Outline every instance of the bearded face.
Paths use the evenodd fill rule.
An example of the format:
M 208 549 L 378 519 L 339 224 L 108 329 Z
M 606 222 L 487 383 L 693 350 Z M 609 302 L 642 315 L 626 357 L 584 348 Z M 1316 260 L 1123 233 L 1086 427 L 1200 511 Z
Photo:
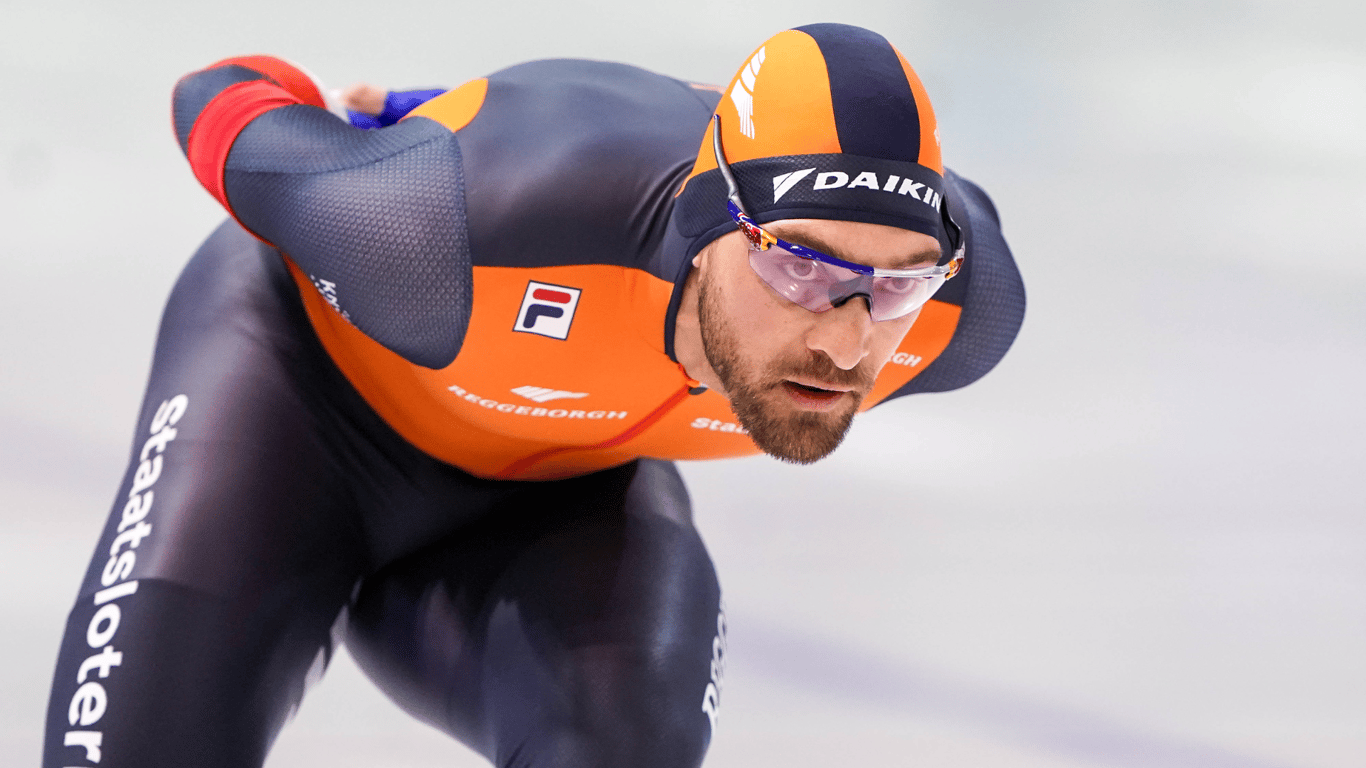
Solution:
M 742 353 L 742 341 L 726 313 L 722 294 L 713 277 L 702 275 L 699 284 L 699 318 L 704 351 L 708 361 L 724 386 L 734 413 L 759 448 L 780 460 L 801 464 L 813 463 L 827 456 L 839 446 L 847 433 L 860 404 L 873 384 L 876 374 L 863 366 L 848 370 L 840 369 L 824 354 L 803 347 L 787 355 L 765 360 L 749 358 Z M 850 388 L 833 407 L 826 411 L 801 408 L 785 390 L 794 386 L 794 380 L 825 382 Z
M 750 262 L 749 241 L 738 231 L 721 235 L 696 255 L 684 294 L 693 296 L 680 309 L 676 340 L 678 360 L 701 381 L 727 397 L 739 421 L 760 449 L 781 460 L 804 464 L 821 460 L 839 446 L 880 373 L 916 320 L 919 310 L 891 320 L 873 322 L 866 299 L 858 295 L 823 312 L 812 312 L 781 296 L 760 277 Z M 877 224 L 830 220 L 790 219 L 764 225 L 778 236 L 853 262 L 886 269 L 917 268 L 934 264 L 942 252 L 938 240 L 927 235 Z

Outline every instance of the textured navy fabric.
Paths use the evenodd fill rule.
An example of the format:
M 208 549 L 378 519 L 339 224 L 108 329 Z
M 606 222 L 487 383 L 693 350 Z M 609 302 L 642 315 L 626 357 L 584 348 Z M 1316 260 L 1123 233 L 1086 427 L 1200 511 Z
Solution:
M 229 201 L 240 221 L 288 254 L 317 283 L 328 281 L 324 293 L 354 325 L 378 342 L 418 365 L 439 369 L 454 360 L 462 344 L 472 305 L 472 274 L 466 222 L 460 146 L 449 130 L 432 121 L 417 117 L 385 131 L 357 131 L 321 109 L 299 105 L 273 110 L 256 119 L 243 131 L 230 154 L 224 175 Z
M 815 39 L 825 61 L 836 127 L 841 149 L 845 153 L 909 162 L 918 162 L 921 139 L 918 107 L 900 61 L 890 43 L 880 35 L 865 29 L 848 25 L 826 23 L 796 28 Z

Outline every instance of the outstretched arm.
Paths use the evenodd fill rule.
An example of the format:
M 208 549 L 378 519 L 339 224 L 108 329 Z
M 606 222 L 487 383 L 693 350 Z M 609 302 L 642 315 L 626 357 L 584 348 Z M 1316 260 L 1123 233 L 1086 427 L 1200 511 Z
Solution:
M 383 130 L 359 131 L 327 111 L 319 88 L 304 71 L 278 58 L 255 56 L 227 59 L 183 78 L 175 87 L 173 117 L 178 140 L 199 182 L 249 231 L 282 251 L 316 282 L 330 284 L 329 299 L 360 330 L 407 360 L 433 369 L 448 365 L 459 351 L 470 310 L 472 276 L 465 223 L 464 194 L 458 143 L 449 129 L 437 122 L 417 117 Z

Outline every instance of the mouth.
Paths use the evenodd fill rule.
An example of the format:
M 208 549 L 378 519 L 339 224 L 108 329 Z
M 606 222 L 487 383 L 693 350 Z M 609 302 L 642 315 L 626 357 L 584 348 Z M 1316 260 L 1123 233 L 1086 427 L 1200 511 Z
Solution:
M 843 398 L 850 392 L 849 388 L 826 383 L 822 386 L 787 380 L 782 383 L 782 389 L 786 392 L 790 399 L 803 409 L 819 411 L 829 411 L 836 407 Z

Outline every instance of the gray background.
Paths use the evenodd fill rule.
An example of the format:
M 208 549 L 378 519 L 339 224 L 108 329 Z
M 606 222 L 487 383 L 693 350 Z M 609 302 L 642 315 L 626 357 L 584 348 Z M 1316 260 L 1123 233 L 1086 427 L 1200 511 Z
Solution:
M 870 26 L 893 40 L 917 67 L 938 109 L 947 163 L 993 193 L 1029 288 L 1030 308 L 1021 338 L 998 370 L 963 392 L 901 400 L 862 419 L 844 448 L 818 468 L 792 468 L 764 459 L 685 465 L 701 526 L 726 587 L 734 651 L 711 766 L 1360 766 L 1366 763 L 1366 406 L 1366 268 L 1361 244 L 1366 178 L 1366 15 L 1355 2 L 810 2 L 617 3 L 579 8 L 557 3 L 335 3 L 0 2 L 0 308 L 0 763 L 35 765 L 50 673 L 64 619 L 123 467 L 162 303 L 181 264 L 223 214 L 193 180 L 170 134 L 167 97 L 177 76 L 228 55 L 268 51 L 303 63 L 331 84 L 450 85 L 529 58 L 576 56 L 625 61 L 696 81 L 724 82 L 761 40 L 784 27 L 830 19 Z M 270 766 L 474 766 L 480 759 L 389 705 L 342 655 L 278 742 Z

